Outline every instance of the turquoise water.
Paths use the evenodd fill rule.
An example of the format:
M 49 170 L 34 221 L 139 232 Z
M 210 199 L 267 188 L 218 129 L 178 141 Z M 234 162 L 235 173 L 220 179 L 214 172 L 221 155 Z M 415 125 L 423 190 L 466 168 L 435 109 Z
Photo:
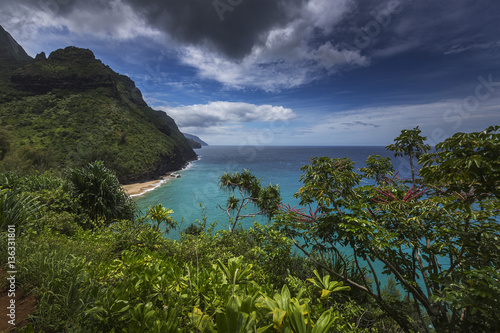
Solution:
M 199 156 L 199 160 L 193 162 L 184 170 L 178 172 L 180 178 L 172 179 L 155 190 L 135 199 L 143 214 L 149 206 L 160 203 L 164 206 L 174 210 L 174 219 L 179 221 L 181 231 L 197 220 L 201 220 L 203 214 L 200 203 L 205 207 L 205 213 L 209 223 L 217 221 L 217 229 L 228 229 L 228 215 L 216 206 L 224 206 L 229 194 L 219 189 L 218 178 L 225 172 L 240 172 L 246 169 L 260 179 L 263 186 L 279 184 L 283 202 L 293 205 L 298 204 L 298 200 L 292 197 L 302 185 L 299 180 L 302 173 L 300 167 L 309 163 L 312 157 L 326 156 L 331 157 L 348 157 L 356 163 L 356 168 L 360 168 L 365 166 L 364 162 L 369 155 L 376 154 L 393 158 L 393 154 L 380 147 L 296 147 L 282 146 L 276 147 L 228 146 L 209 146 L 195 151 Z M 408 169 L 402 160 L 393 159 L 395 167 L 403 177 L 409 176 Z M 168 238 L 179 239 L 179 230 L 169 233 Z M 245 218 L 242 222 L 244 227 L 252 226 L 252 220 Z
M 180 228 L 169 233 L 166 237 L 179 240 L 181 231 L 194 222 L 202 219 L 203 213 L 199 203 L 204 207 L 204 211 L 207 218 L 208 224 L 217 221 L 216 229 L 228 229 L 228 215 L 216 206 L 219 204 L 224 206 L 229 194 L 219 189 L 218 179 L 225 172 L 240 172 L 246 169 L 260 179 L 262 185 L 279 184 L 283 202 L 292 205 L 298 204 L 298 200 L 292 196 L 301 187 L 300 178 L 302 174 L 300 167 L 309 163 L 310 158 L 324 156 L 338 158 L 347 157 L 354 161 L 357 169 L 364 167 L 368 156 L 374 154 L 390 157 L 393 161 L 394 167 L 401 178 L 410 178 L 409 163 L 400 158 L 395 159 L 393 153 L 387 151 L 382 147 L 270 147 L 208 146 L 196 151 L 200 159 L 192 163 L 184 170 L 177 172 L 181 177 L 170 180 L 155 190 L 135 198 L 139 208 L 144 214 L 149 206 L 160 203 L 164 206 L 174 210 L 174 219 L 179 222 Z M 251 227 L 253 223 L 251 219 L 244 219 L 241 224 L 246 228 Z M 382 262 L 374 262 L 375 271 L 381 272 L 383 268 Z M 387 281 L 387 276 L 379 276 L 383 286 Z M 351 250 L 346 248 L 345 254 L 349 255 Z M 269 222 L 261 219 L 258 222 L 265 223 Z

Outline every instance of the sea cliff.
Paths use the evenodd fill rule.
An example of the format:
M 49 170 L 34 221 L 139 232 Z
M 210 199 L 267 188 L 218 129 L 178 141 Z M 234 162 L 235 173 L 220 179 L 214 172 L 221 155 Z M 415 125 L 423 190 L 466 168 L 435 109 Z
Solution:
M 144 100 L 141 92 L 130 78 L 117 73 L 97 59 L 92 51 L 71 46 L 54 51 L 47 58 L 43 53 L 33 59 L 26 55 L 23 49 L 1 28 L 0 38 L 0 67 L 5 69 L 0 77 L 0 171 L 16 171 L 21 173 L 36 170 L 60 169 L 84 165 L 90 161 L 101 160 L 114 170 L 122 183 L 130 183 L 151 180 L 164 175 L 168 172 L 180 169 L 190 161 L 197 158 L 188 141 L 179 130 L 173 119 L 163 112 L 153 110 Z

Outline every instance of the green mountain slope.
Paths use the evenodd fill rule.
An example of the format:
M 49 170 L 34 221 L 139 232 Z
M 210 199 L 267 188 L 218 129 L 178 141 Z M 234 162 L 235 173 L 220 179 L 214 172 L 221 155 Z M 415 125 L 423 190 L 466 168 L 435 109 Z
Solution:
M 141 93 L 132 80 L 116 73 L 95 58 L 90 50 L 69 47 L 51 53 L 47 59 L 40 57 L 13 71 L 8 82 L 4 79 L 0 87 L 0 170 L 15 170 L 23 173 L 31 170 L 59 169 L 83 165 L 89 161 L 103 160 L 107 166 L 115 170 L 121 182 L 126 183 L 151 179 L 180 168 L 190 160 L 196 159 L 196 155 L 172 119 L 163 112 L 151 109 L 144 101 Z

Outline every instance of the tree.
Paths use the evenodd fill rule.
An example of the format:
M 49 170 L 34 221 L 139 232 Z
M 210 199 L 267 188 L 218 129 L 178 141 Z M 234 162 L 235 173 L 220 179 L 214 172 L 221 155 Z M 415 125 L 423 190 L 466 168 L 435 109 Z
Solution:
M 419 160 L 423 167 L 420 173 L 431 188 L 433 200 L 446 208 L 455 221 L 462 222 L 451 225 L 454 229 L 456 251 L 449 254 L 451 267 L 439 277 L 440 282 L 446 286 L 436 298 L 450 303 L 456 308 L 461 309 L 461 321 L 472 329 L 492 330 L 500 328 L 500 321 L 497 314 L 500 309 L 500 273 L 498 269 L 500 260 L 499 223 L 498 218 L 500 207 L 500 126 L 491 126 L 481 132 L 465 133 L 457 133 L 443 142 L 436 145 L 436 153 L 423 155 Z
M 439 145 L 440 153 L 421 156 L 424 178 L 410 184 L 394 176 L 385 184 L 358 186 L 362 177 L 354 172 L 354 163 L 348 159 L 314 158 L 311 164 L 303 167 L 302 186 L 296 194 L 302 206 L 311 206 L 309 215 L 303 209 L 283 205 L 283 213 L 275 220 L 302 251 L 318 265 L 348 285 L 368 295 L 406 331 L 429 332 L 429 322 L 437 332 L 495 331 L 500 325 L 495 313 L 500 309 L 500 241 L 500 227 L 497 219 L 500 213 L 500 205 L 497 194 L 498 182 L 498 127 L 479 133 L 459 134 Z M 339 252 L 346 248 L 350 250 L 358 272 L 367 269 L 372 274 L 359 283 L 335 271 L 325 262 L 312 256 L 310 248 L 324 253 Z M 380 277 L 384 274 L 392 277 L 408 296 L 406 304 L 384 293 Z M 374 262 L 383 265 L 383 272 L 375 270 Z
M 231 192 L 225 207 L 217 206 L 226 212 L 229 218 L 229 231 L 233 231 L 239 220 L 248 217 L 254 217 L 260 215 L 270 218 L 278 211 L 281 198 L 278 185 L 270 185 L 266 187 L 260 186 L 260 179 L 258 179 L 247 170 L 241 173 L 237 172 L 233 174 L 225 173 L 219 179 L 220 188 Z M 249 204 L 253 204 L 257 208 L 257 212 L 245 214 L 241 211 Z M 240 196 L 239 199 L 233 194 L 237 190 Z M 234 219 L 232 214 L 235 214 Z
M 388 176 L 392 176 L 394 173 L 394 168 L 391 159 L 388 157 L 383 158 L 379 155 L 372 155 L 368 157 L 366 163 L 366 167 L 358 169 L 362 172 L 364 177 L 368 179 L 374 179 L 378 185 L 386 185 L 389 181 Z
M 404 129 L 399 136 L 394 139 L 395 143 L 387 146 L 386 147 L 387 150 L 394 151 L 396 157 L 401 156 L 407 156 L 409 159 L 413 184 L 415 184 L 415 175 L 414 158 L 419 158 L 422 154 L 427 152 L 431 148 L 430 145 L 424 143 L 427 138 L 420 135 L 421 131 L 418 126 L 410 130 Z
M 448 194 L 457 193 L 469 193 L 473 192 L 475 196 L 494 195 L 498 197 L 500 194 L 500 126 L 491 126 L 481 132 L 477 132 L 468 134 L 464 133 L 457 133 L 443 142 L 436 145 L 436 153 L 428 154 L 421 157 L 419 161 L 423 166 L 421 173 L 427 182 L 432 182 L 447 190 Z

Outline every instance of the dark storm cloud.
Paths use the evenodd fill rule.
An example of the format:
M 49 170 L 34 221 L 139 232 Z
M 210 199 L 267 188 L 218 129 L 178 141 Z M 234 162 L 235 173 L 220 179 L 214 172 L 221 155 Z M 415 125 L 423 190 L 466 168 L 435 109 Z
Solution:
M 224 0 L 213 1 L 201 0 L 164 0 L 160 1 L 154 0 L 125 0 L 147 19 L 151 25 L 165 30 L 176 39 L 193 44 L 205 44 L 213 47 L 232 58 L 241 58 L 249 53 L 254 45 L 264 42 L 265 33 L 270 29 L 285 23 L 297 15 L 303 0 L 234 0 L 230 1 Z
M 231 58 L 240 58 L 248 54 L 254 46 L 263 42 L 267 31 L 286 23 L 300 15 L 300 9 L 307 0 L 122 0 L 121 3 L 129 4 L 137 14 L 145 20 L 151 27 L 165 31 L 174 39 L 182 43 L 207 46 Z M 68 16 L 75 17 L 77 13 L 92 12 L 98 15 L 107 9 L 120 5 L 120 1 L 94 0 L 81 1 L 77 0 L 21 0 L 7 5 L 5 9 L 12 8 L 11 15 L 16 15 L 16 6 L 27 5 L 37 11 L 42 10 L 57 16 Z
M 248 54 L 254 45 L 264 42 L 265 32 L 288 22 L 300 14 L 300 10 L 306 0 L 123 0 L 122 2 L 131 6 L 135 12 L 151 26 L 166 32 L 175 39 L 183 43 L 208 46 L 217 50 L 230 58 L 240 58 Z M 81 1 L 71 0 L 26 0 L 31 4 L 51 11 L 59 15 L 73 14 L 77 11 L 100 11 L 104 8 L 116 5 L 116 2 L 100 0 Z
M 302 42 L 296 44 L 308 48 L 307 52 L 317 50 L 328 42 L 328 48 L 350 49 L 367 56 L 387 57 L 410 50 L 429 51 L 453 54 L 466 50 L 487 49 L 493 41 L 497 41 L 500 29 L 496 22 L 500 8 L 500 0 L 462 0 L 446 1 L 424 0 L 120 0 L 115 1 L 95 0 L 20 0 L 3 5 L 6 15 L 14 16 L 22 11 L 14 10 L 26 4 L 36 10 L 44 10 L 54 15 L 78 20 L 80 13 L 94 13 L 98 17 L 101 13 L 103 27 L 113 24 L 112 20 L 119 20 L 119 16 L 107 20 L 103 12 L 127 4 L 146 25 L 164 32 L 182 45 L 202 46 L 221 55 L 237 60 L 249 54 L 255 46 L 263 46 L 271 30 L 301 21 L 305 25 L 295 25 L 290 32 L 301 36 Z M 343 15 L 341 20 L 328 20 L 320 16 L 333 6 Z M 300 35 L 305 29 L 310 29 L 310 33 Z M 317 10 L 311 12 L 310 7 Z
M 234 6 L 230 5 L 227 0 L 210 1 L 204 0 L 165 1 L 147 0 L 126 0 L 145 16 L 153 26 L 165 29 L 173 38 L 192 44 L 202 44 L 214 48 L 230 58 L 240 58 L 248 54 L 254 46 L 265 42 L 266 32 L 273 28 L 287 23 L 299 14 L 303 0 L 248 0 L 228 1 L 238 5 Z

